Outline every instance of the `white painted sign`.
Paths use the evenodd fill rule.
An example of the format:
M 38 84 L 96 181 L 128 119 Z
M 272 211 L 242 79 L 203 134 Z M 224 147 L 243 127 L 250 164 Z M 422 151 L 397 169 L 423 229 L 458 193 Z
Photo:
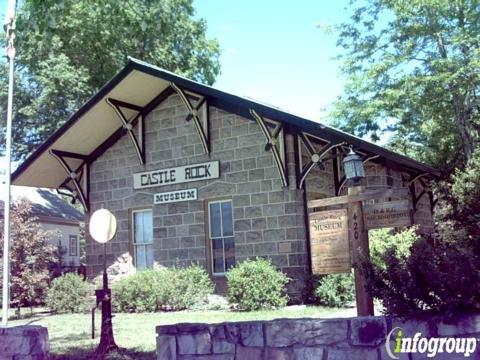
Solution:
M 154 194 L 154 204 L 163 204 L 167 203 L 180 202 L 192 200 L 197 200 L 197 191 L 196 187 L 191 189 L 158 193 Z
M 211 179 L 219 178 L 219 161 L 213 161 L 204 163 L 190 165 L 172 168 L 151 171 L 134 174 L 134 189 L 141 189 L 160 186 L 183 183 L 187 182 Z

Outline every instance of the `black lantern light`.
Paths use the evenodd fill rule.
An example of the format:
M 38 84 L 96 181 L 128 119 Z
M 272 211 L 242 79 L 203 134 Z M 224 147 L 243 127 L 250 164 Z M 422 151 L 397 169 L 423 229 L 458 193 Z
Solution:
M 358 183 L 361 179 L 365 177 L 365 173 L 362 159 L 359 155 L 354 152 L 352 147 L 350 147 L 350 151 L 347 156 L 343 160 L 344 170 L 346 179 L 351 180 L 355 183 Z

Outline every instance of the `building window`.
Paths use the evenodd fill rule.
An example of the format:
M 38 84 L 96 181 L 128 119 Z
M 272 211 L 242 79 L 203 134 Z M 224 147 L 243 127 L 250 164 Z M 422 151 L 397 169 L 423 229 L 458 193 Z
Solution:
M 76 235 L 70 235 L 69 238 L 69 245 L 70 253 L 69 251 L 70 256 L 77 256 L 78 254 L 78 236 Z
M 223 275 L 231 267 L 235 265 L 235 249 L 233 229 L 232 200 L 227 200 L 211 202 L 208 205 L 209 231 L 209 236 L 211 248 L 212 272 L 215 275 Z
M 137 270 L 140 270 L 153 267 L 153 231 L 152 210 L 148 209 L 149 210 L 136 210 L 132 212 L 133 219 L 132 224 L 133 222 L 133 244 L 135 264 Z

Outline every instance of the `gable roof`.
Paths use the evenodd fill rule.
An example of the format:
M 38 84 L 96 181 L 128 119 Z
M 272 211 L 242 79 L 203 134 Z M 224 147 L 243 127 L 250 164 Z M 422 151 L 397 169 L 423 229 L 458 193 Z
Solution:
M 31 204 L 31 215 L 37 217 L 44 221 L 52 220 L 53 221 L 64 220 L 77 223 L 84 221 L 84 215 L 74 207 L 69 204 L 57 194 L 50 189 L 21 186 L 11 186 L 11 196 L 13 202 L 18 202 L 26 198 Z M 4 193 L 2 193 L 0 203 L 1 204 L 0 211 L 3 217 L 3 203 Z
M 270 119 L 283 122 L 287 127 L 338 142 L 345 142 L 364 152 L 380 156 L 410 171 L 438 176 L 440 172 L 433 167 L 396 153 L 352 135 L 326 125 L 297 116 L 268 105 L 243 97 L 231 94 L 191 80 L 137 59 L 129 58 L 127 65 L 106 84 L 65 123 L 32 153 L 17 169 L 12 176 L 13 184 L 49 188 L 58 188 L 65 180 L 66 174 L 63 168 L 49 152 L 53 149 L 85 155 L 91 162 L 97 157 L 121 135 L 122 127 L 112 108 L 106 102 L 106 98 L 112 98 L 141 107 L 145 113 L 149 112 L 167 95 L 172 83 L 186 90 L 206 96 L 209 104 L 249 118 L 251 117 L 249 110 L 253 109 L 260 115 Z

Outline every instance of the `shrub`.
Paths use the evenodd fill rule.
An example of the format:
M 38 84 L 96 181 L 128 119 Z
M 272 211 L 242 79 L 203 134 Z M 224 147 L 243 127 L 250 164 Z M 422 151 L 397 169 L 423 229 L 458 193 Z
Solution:
M 157 310 L 159 298 L 163 292 L 161 288 L 167 280 L 167 276 L 166 271 L 160 270 L 145 270 L 124 278 L 120 280 L 112 285 L 112 306 L 116 311 L 127 312 L 153 312 Z
M 369 231 L 370 255 L 371 261 L 377 266 L 381 267 L 382 269 L 386 269 L 386 265 L 383 259 L 387 251 L 392 250 L 398 256 L 408 256 L 410 253 L 410 249 L 413 244 L 419 237 L 417 233 L 417 226 L 413 226 L 400 232 L 394 232 L 390 229 L 378 229 Z
M 169 305 L 179 309 L 190 308 L 206 301 L 208 295 L 212 294 L 214 290 L 214 286 L 208 275 L 204 269 L 198 266 L 191 266 L 174 272 L 174 283 L 170 292 L 170 303 Z
M 70 313 L 76 313 L 88 311 L 92 304 L 90 298 L 93 294 L 93 287 L 79 276 L 72 273 L 68 273 L 53 280 L 51 287 L 47 290 L 47 306 L 53 311 L 59 313 L 65 312 Z
M 381 300 L 387 314 L 399 316 L 414 316 L 422 313 L 439 314 L 452 314 L 460 312 L 477 311 L 480 307 L 480 259 L 473 247 L 467 246 L 463 243 L 440 242 L 434 243 L 430 238 L 418 238 L 411 248 L 409 254 L 397 254 L 393 248 L 388 249 L 382 257 L 382 261 L 386 264 L 385 269 L 372 263 L 364 263 L 364 269 L 367 275 L 369 289 L 373 296 Z
M 325 275 L 320 277 L 314 292 L 316 299 L 320 304 L 331 307 L 344 307 L 355 300 L 355 290 L 353 274 L 339 274 Z
M 286 284 L 289 282 L 287 276 L 276 268 L 269 259 L 258 258 L 254 260 L 246 260 L 238 264 L 227 272 L 228 299 L 230 303 L 237 304 L 240 309 L 250 311 L 254 310 L 281 307 L 285 306 L 289 300 L 286 294 Z
M 205 270 L 199 266 L 193 265 L 189 267 L 178 269 L 174 268 L 168 269 L 154 269 L 142 271 L 120 280 L 112 288 L 113 293 L 112 298 L 114 309 L 123 312 L 153 312 L 161 310 L 178 310 L 190 308 L 206 300 L 207 296 L 213 292 L 214 286 Z

